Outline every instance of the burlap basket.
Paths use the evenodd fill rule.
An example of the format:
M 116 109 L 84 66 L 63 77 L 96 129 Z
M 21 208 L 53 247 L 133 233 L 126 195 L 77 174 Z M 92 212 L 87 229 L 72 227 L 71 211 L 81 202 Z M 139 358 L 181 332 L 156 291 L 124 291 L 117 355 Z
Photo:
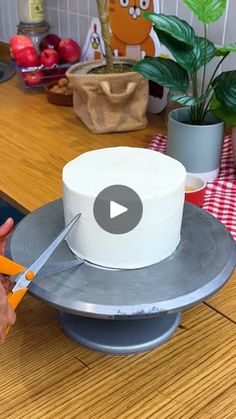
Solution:
M 94 61 L 75 64 L 67 71 L 66 75 L 70 81 L 73 87 L 74 95 L 73 93 L 74 110 L 76 114 L 91 131 L 95 133 L 102 133 L 128 131 L 143 129 L 147 124 L 146 112 L 148 101 L 148 82 L 139 74 L 135 72 L 118 73 L 110 74 L 87 74 L 93 67 L 100 67 L 104 65 L 104 61 Z M 135 61 L 128 59 L 119 59 L 116 62 L 134 65 Z

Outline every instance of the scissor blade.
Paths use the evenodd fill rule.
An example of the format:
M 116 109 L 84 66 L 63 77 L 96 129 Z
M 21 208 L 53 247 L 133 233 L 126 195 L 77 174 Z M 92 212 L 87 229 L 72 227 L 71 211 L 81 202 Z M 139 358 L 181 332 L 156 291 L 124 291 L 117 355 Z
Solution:
M 23 272 L 18 277 L 17 283 L 16 284 L 12 290 L 12 292 L 15 292 L 23 288 L 27 288 L 30 283 L 31 282 L 26 279 L 26 276 L 29 271 L 33 271 L 35 275 L 39 272 L 39 271 L 44 265 L 55 250 L 60 244 L 72 228 L 80 217 L 81 213 L 77 214 L 72 220 L 65 228 L 56 238 L 34 262 Z

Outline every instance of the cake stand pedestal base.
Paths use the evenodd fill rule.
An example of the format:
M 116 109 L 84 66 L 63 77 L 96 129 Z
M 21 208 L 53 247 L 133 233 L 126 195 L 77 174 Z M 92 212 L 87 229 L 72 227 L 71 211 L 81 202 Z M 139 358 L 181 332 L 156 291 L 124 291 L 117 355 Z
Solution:
M 175 332 L 180 322 L 181 317 L 181 313 L 164 314 L 153 318 L 145 319 L 123 320 L 116 320 L 98 319 L 79 316 L 64 312 L 60 312 L 60 323 L 66 335 L 76 342 L 86 347 L 102 352 L 114 354 L 130 354 L 148 351 L 166 342 Z

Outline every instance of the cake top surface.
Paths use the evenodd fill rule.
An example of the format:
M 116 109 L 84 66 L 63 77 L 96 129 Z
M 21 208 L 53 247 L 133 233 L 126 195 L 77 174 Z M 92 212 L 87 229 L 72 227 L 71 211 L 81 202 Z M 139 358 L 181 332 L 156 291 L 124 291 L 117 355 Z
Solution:
M 155 195 L 162 195 L 170 192 L 180 185 L 185 181 L 186 171 L 183 165 L 176 160 L 160 153 L 149 149 L 130 147 L 112 147 L 87 152 L 74 159 L 66 164 L 63 169 L 63 181 L 66 186 L 74 191 L 82 194 L 96 196 L 100 191 L 109 186 L 114 185 L 124 185 L 133 189 L 144 197 L 149 197 Z

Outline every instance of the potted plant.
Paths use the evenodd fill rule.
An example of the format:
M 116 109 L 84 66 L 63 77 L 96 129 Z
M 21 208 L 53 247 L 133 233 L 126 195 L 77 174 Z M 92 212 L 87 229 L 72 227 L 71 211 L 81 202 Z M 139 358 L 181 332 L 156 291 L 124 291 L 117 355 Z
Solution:
M 110 34 L 109 21 L 108 0 L 97 0 L 98 9 L 105 49 L 105 59 L 101 60 L 76 64 L 69 69 L 66 74 L 72 84 L 74 92 L 74 110 L 77 115 L 92 132 L 99 133 L 137 130 L 145 127 L 147 123 L 146 113 L 148 101 L 148 83 L 146 79 L 136 72 L 132 71 L 132 67 L 136 61 L 125 58 L 114 59 L 112 52 Z
M 215 95 L 222 106 L 225 110 L 227 104 L 236 108 L 236 71 L 229 71 L 217 76 L 219 67 L 231 52 L 236 52 L 236 43 L 218 49 L 207 37 L 208 25 L 219 19 L 225 11 L 226 5 L 226 0 L 182 0 L 203 24 L 204 36 L 200 37 L 196 35 L 192 27 L 186 22 L 175 16 L 167 16 L 162 14 L 144 13 L 144 17 L 151 21 L 161 43 L 167 47 L 174 59 L 156 57 L 143 59 L 132 68 L 141 74 L 147 79 L 156 82 L 170 90 L 169 99 L 178 103 L 183 106 L 171 112 L 168 119 L 168 129 L 167 154 L 182 162 L 186 168 L 187 172 L 198 174 L 207 181 L 213 181 L 218 176 L 224 129 L 224 123 L 210 111 L 212 101 Z M 206 76 L 208 63 L 218 56 L 218 62 L 208 81 Z M 227 98 L 229 91 L 231 103 Z

